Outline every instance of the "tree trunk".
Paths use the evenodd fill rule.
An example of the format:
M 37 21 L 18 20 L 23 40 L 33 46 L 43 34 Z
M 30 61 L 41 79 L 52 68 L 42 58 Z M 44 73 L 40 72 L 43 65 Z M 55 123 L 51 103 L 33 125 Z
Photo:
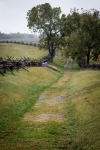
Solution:
M 87 60 L 87 65 L 89 65 L 90 55 L 91 49 L 92 48 L 88 47 Z
M 51 62 L 53 62 L 53 58 L 55 54 L 55 50 L 51 44 L 49 47 L 49 49 L 50 61 Z
M 53 53 L 50 53 L 50 62 L 53 62 L 53 57 L 54 57 Z
M 50 62 L 53 62 L 53 58 L 55 54 L 55 49 L 53 43 L 51 41 L 50 37 L 48 37 L 48 45 L 50 58 Z

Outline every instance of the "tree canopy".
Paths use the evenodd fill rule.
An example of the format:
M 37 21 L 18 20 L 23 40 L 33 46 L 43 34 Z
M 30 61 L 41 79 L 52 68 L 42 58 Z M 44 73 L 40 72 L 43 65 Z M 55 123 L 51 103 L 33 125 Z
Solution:
M 68 57 L 69 53 L 72 57 L 77 59 L 78 60 L 82 59 L 86 59 L 87 66 L 89 64 L 89 60 L 90 60 L 92 56 L 92 59 L 97 60 L 100 53 L 100 16 L 99 11 L 92 9 L 94 10 L 89 11 L 85 11 L 81 14 L 75 11 L 72 12 L 72 14 L 68 15 L 67 18 L 66 37 L 66 48 L 65 52 Z
M 100 53 L 100 15 L 99 11 L 93 9 L 88 11 L 83 11 L 80 15 L 79 11 L 78 13 L 74 7 L 73 12 L 70 14 L 66 16 L 66 15 L 61 13 L 61 8 L 59 7 L 54 7 L 53 9 L 49 3 L 44 3 L 46 4 L 37 5 L 27 12 L 27 17 L 28 25 L 27 25 L 33 32 L 37 32 L 37 30 L 40 34 L 40 46 L 42 47 L 46 47 L 49 51 L 51 62 L 53 62 L 53 58 L 55 53 L 55 49 L 59 47 L 59 46 L 64 48 L 66 56 L 67 56 L 71 55 L 73 59 L 74 58 L 78 60 L 83 59 L 85 59 L 87 64 L 89 64 L 89 60 L 90 60 L 92 56 L 92 59 L 97 60 Z
M 42 43 L 42 47 L 43 45 L 47 47 L 49 51 L 51 62 L 53 61 L 54 53 L 55 55 L 55 50 L 60 43 L 61 40 L 64 35 L 63 34 L 63 30 L 62 30 L 64 25 L 63 24 L 64 18 L 65 20 L 65 15 L 63 14 L 61 14 L 61 8 L 59 7 L 52 8 L 50 4 L 48 3 L 44 3 L 46 4 L 38 5 L 37 6 L 32 8 L 32 9 L 28 11 L 27 16 L 28 25 L 29 29 L 30 29 L 35 32 L 39 31 L 40 35 L 40 42 Z

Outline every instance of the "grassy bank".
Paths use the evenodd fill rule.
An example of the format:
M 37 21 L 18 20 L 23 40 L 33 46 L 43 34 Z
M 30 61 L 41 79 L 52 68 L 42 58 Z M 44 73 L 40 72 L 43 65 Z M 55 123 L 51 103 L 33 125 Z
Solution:
M 100 76 L 100 72 L 98 71 L 93 71 L 85 70 L 87 71 L 82 71 L 74 73 L 75 74 L 71 73 L 72 75 L 68 83 L 67 84 L 66 89 L 68 92 L 66 102 L 67 102 L 66 111 L 67 120 L 66 125 L 68 128 L 67 133 L 69 138 L 69 142 L 74 150 L 82 149 L 83 150 L 99 150 L 100 148 L 100 114 L 99 116 L 100 110 L 100 82 L 99 78 Z
M 0 140 L 1 138 L 0 145 L 0 149 L 6 149 L 4 150 L 13 149 L 11 146 L 13 142 L 19 138 L 20 134 L 21 133 L 16 133 L 20 125 L 21 121 L 21 120 L 26 112 L 30 110 L 35 104 L 37 100 L 39 97 L 40 93 L 50 86 L 54 82 L 60 77 L 60 74 L 54 73 L 48 69 L 37 67 L 39 68 L 29 68 L 29 73 L 23 70 L 20 70 L 18 74 L 17 71 L 14 77 L 10 73 L 6 74 L 6 77 L 2 78 L 4 77 L 0 76 L 0 102 L 1 100 L 0 109 Z M 6 143 L 6 144 L 3 143 L 7 142 Z
M 100 111 L 100 71 L 86 70 L 82 71 L 77 69 L 76 71 L 74 65 L 74 70 L 63 70 L 64 58 L 59 57 L 59 59 L 54 59 L 54 63 L 50 65 L 56 66 L 61 72 L 59 73 L 44 67 L 34 67 L 28 68 L 29 72 L 27 72 L 24 70 L 20 69 L 19 72 L 14 71 L 14 77 L 9 71 L 4 78 L 1 74 L 0 79 L 0 141 L 0 150 L 61 150 L 99 150 L 100 148 Z M 23 47 L 19 47 L 18 53 L 16 52 L 17 59 L 21 54 L 21 49 L 27 49 L 28 46 Z M 37 49 L 37 53 L 34 53 L 35 57 L 42 56 L 42 52 Z M 5 56 L 6 53 L 8 53 L 8 49 L 4 54 L 1 54 Z M 29 54 L 26 50 L 27 56 Z M 31 53 L 35 49 L 32 49 Z M 14 52 L 16 48 L 15 46 Z M 13 54 L 13 47 L 12 52 Z M 11 50 L 10 53 L 11 56 Z

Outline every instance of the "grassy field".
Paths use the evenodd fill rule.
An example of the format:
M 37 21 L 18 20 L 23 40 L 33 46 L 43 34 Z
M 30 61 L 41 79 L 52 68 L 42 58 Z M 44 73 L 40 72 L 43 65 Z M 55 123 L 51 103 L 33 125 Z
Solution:
M 48 53 L 48 51 L 44 50 L 39 50 L 38 47 L 26 45 L 17 44 L 9 43 L 0 43 L 0 56 L 5 57 L 9 56 L 13 56 L 15 58 L 19 58 L 23 57 L 23 56 L 27 58 L 27 57 L 37 59 L 41 58 L 42 56 L 46 56 Z
M 27 72 L 24 70 L 20 69 L 19 72 L 14 71 L 14 77 L 9 71 L 4 78 L 1 74 L 0 76 L 0 136 L 0 150 L 63 150 L 100 150 L 100 87 L 100 71 L 86 70 L 83 71 L 78 69 L 68 70 L 63 69 L 64 62 L 65 60 L 59 56 L 59 59 L 54 59 L 54 63 L 50 64 L 57 67 L 61 72 L 59 73 L 44 67 L 34 67 L 28 68 L 29 72 Z M 30 50 L 30 54 L 27 48 L 31 48 L 30 46 L 7 44 L 3 44 L 7 46 L 3 46 L 1 43 L 0 55 L 4 57 L 9 54 L 17 58 L 24 53 L 27 57 L 31 56 L 36 57 L 44 55 L 45 51 L 38 50 L 35 46 Z M 14 51 L 16 51 L 16 55 L 14 55 Z M 12 50 L 9 48 L 12 47 Z

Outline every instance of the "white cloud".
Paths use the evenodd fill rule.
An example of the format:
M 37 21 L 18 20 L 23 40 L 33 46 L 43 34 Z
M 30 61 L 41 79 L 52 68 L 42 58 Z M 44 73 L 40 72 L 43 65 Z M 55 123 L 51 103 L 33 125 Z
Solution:
M 26 17 L 28 10 L 29 10 L 33 7 L 39 4 L 50 3 L 52 7 L 61 7 L 62 12 L 67 15 L 69 12 L 70 14 L 70 8 L 72 8 L 77 7 L 75 8 L 79 9 L 83 8 L 88 10 L 92 8 L 94 8 L 98 10 L 100 10 L 100 0 L 83 0 L 85 1 L 77 0 L 35 0 L 37 1 L 31 0 L 0 0 L 0 31 L 6 33 L 16 32 L 25 33 L 31 33 L 28 28 L 27 26 L 27 22 Z

